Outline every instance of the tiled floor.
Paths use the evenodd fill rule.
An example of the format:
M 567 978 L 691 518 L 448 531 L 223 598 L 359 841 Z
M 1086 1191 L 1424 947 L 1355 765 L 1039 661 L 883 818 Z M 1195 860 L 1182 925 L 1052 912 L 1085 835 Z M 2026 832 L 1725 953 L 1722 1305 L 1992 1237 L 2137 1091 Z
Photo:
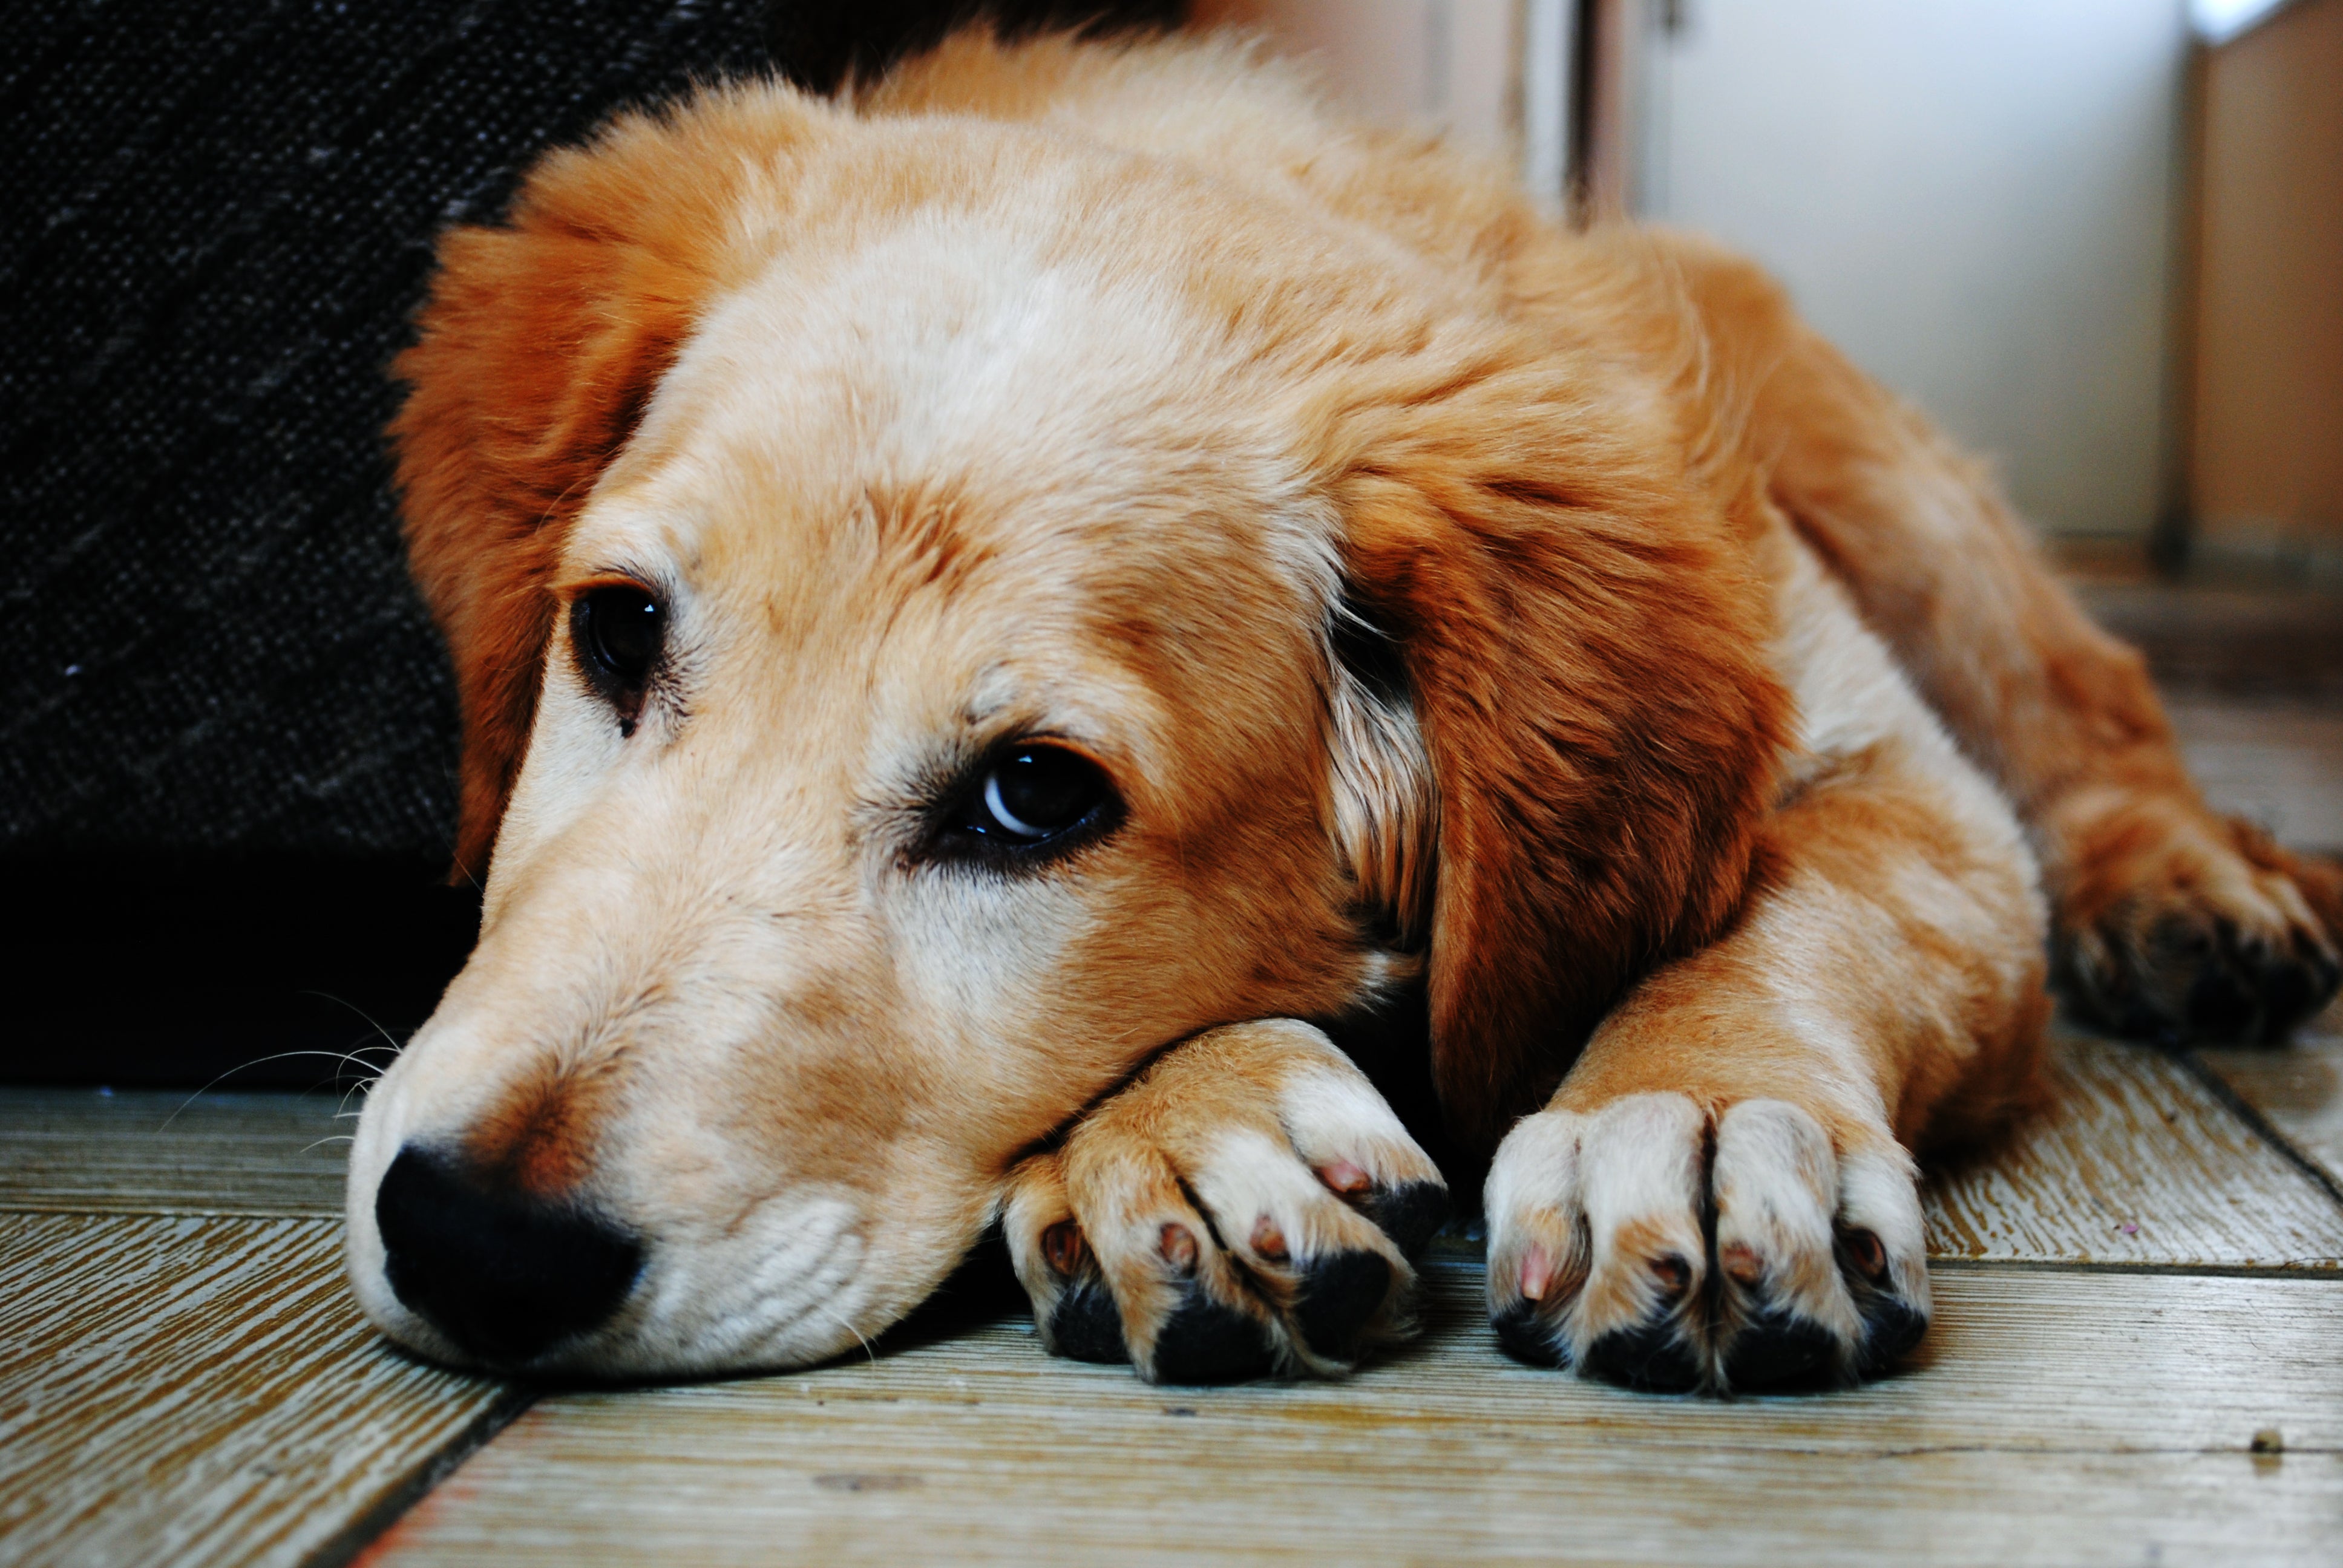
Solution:
M 1929 1205 L 1938 1320 L 1915 1364 L 1860 1392 L 1722 1401 L 1627 1394 L 1505 1361 L 1478 1312 L 1479 1263 L 1468 1244 L 1443 1245 L 1421 1342 L 1343 1384 L 1151 1390 L 1121 1371 L 1051 1361 L 1011 1316 L 800 1374 L 670 1388 L 543 1395 L 417 1365 L 370 1338 L 338 1279 L 339 1123 L 328 1099 L 0 1090 L 0 1563 L 522 1563 L 1255 1560 L 2333 1563 L 2343 1523 L 2343 1010 L 2286 1049 L 2168 1055 L 2067 1033 L 2057 1046 L 2055 1105 L 1991 1157 L 1936 1176 Z M 2343 733 L 2319 693 L 2177 676 L 2177 717 L 2207 782 L 2294 840 L 2343 844 Z

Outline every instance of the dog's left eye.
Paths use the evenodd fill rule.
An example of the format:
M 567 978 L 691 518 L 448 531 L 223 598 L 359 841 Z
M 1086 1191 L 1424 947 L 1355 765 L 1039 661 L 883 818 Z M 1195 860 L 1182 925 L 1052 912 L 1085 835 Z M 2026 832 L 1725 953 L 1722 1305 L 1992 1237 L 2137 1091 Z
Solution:
M 582 595 L 572 604 L 572 642 L 588 678 L 618 709 L 623 729 L 630 731 L 663 644 L 665 614 L 658 599 L 642 588 L 621 584 L 597 588 Z
M 1009 847 L 1037 847 L 1097 821 L 1111 802 L 1112 790 L 1101 769 L 1087 759 L 1059 746 L 1031 745 L 1011 749 L 988 769 L 960 815 L 957 829 Z

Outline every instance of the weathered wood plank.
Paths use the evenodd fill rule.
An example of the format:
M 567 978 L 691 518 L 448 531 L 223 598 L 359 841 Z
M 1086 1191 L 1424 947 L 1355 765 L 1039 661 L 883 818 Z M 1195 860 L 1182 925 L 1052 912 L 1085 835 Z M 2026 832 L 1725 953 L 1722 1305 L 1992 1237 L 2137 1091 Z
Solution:
M 2343 1186 L 2343 1004 L 2338 1004 L 2286 1046 L 2200 1050 L 2197 1054 L 2201 1062 L 2271 1125 L 2303 1157 L 2318 1164 L 2334 1182 Z
M 2343 850 L 2343 711 L 2294 704 L 2252 704 L 2179 697 L 2166 705 L 2191 772 L 2216 809 L 2253 820 L 2282 842 L 2299 849 Z
M 518 1406 L 509 1389 L 415 1363 L 385 1349 L 359 1319 L 342 1276 L 337 1223 L 321 1220 L 110 1215 L 0 1215 L 0 1557 L 15 1564 L 294 1563 L 427 1480 L 438 1455 L 463 1451 Z
M 1935 1174 L 1927 1191 L 1929 1248 L 1936 1256 L 1979 1260 L 2113 1263 L 2139 1266 L 2252 1267 L 2343 1271 L 2343 1205 L 2231 1111 L 2181 1061 L 2157 1050 L 2062 1030 L 2054 1040 L 2050 1069 L 2052 1104 L 1986 1154 Z
M 563 1394 L 541 1402 L 417 1508 L 367 1557 L 377 1565 L 488 1563 L 1316 1561 L 1371 1563 L 1534 1560 L 1760 1563 L 2330 1562 L 2343 1514 L 2343 1281 L 1953 1268 L 1937 1275 L 1938 1322 L 1922 1366 L 1860 1392 L 1726 1401 L 1632 1395 L 1506 1362 L 1479 1316 L 1477 1268 L 1443 1268 L 1426 1341 L 1345 1384 L 1149 1389 L 1124 1371 L 1052 1361 L 1014 1326 L 798 1375 L 660 1390 Z M 2283 1455 L 2250 1453 L 2256 1432 L 2279 1432 Z
M 1941 1256 L 2160 1265 L 2343 1267 L 2343 1210 L 2253 1133 L 2181 1065 L 2157 1052 L 2064 1030 L 2053 1044 L 2053 1103 L 2005 1144 L 1933 1180 L 1929 1194 L 1932 1250 Z M 0 1210 L 338 1214 L 347 1126 L 328 1097 L 257 1094 L 185 1096 L 147 1091 L 101 1098 L 87 1091 L 0 1091 Z M 2315 1093 L 2336 1070 L 2318 1055 L 2242 1053 L 2238 1072 L 2288 1064 L 2300 1073 L 2298 1093 Z
M 348 1137 L 357 1101 L 343 1108 L 331 1094 L 246 1093 L 10 1088 L 0 1093 L 0 1211 L 69 1212 L 110 1211 L 202 1214 L 339 1215 Z

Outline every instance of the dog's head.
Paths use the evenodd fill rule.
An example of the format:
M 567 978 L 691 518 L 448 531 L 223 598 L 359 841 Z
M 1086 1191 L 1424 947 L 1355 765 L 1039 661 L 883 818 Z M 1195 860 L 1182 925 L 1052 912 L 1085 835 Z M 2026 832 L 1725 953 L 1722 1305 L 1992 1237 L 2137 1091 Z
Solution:
M 368 1101 L 352 1161 L 348 1248 L 360 1300 L 392 1336 L 442 1358 L 612 1374 L 804 1363 L 878 1331 L 928 1294 L 981 1232 L 1009 1167 L 1165 1045 L 1213 1024 L 1369 1007 L 1420 975 L 1429 989 L 1434 1076 L 1457 1126 L 1490 1132 L 1641 965 L 1713 931 L 1736 898 L 1782 714 L 1758 660 L 1761 598 L 1732 565 L 1718 508 L 1684 482 L 1660 399 L 1505 321 L 1484 295 L 1366 231 L 1149 162 L 1009 125 L 868 116 L 762 86 L 724 90 L 542 164 L 504 227 L 450 236 L 395 429 L 415 573 L 449 638 L 464 713 L 460 865 L 488 873 L 478 950 Z

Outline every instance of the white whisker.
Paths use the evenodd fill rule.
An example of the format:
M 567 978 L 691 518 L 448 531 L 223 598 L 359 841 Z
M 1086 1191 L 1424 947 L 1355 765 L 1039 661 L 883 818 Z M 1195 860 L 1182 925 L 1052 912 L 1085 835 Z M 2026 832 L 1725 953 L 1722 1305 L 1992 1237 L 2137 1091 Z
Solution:
M 847 1319 L 821 1302 L 817 1301 L 807 1303 L 815 1311 L 828 1316 L 843 1327 L 860 1343 L 871 1363 L 875 1365 L 877 1358 L 871 1342 Z

